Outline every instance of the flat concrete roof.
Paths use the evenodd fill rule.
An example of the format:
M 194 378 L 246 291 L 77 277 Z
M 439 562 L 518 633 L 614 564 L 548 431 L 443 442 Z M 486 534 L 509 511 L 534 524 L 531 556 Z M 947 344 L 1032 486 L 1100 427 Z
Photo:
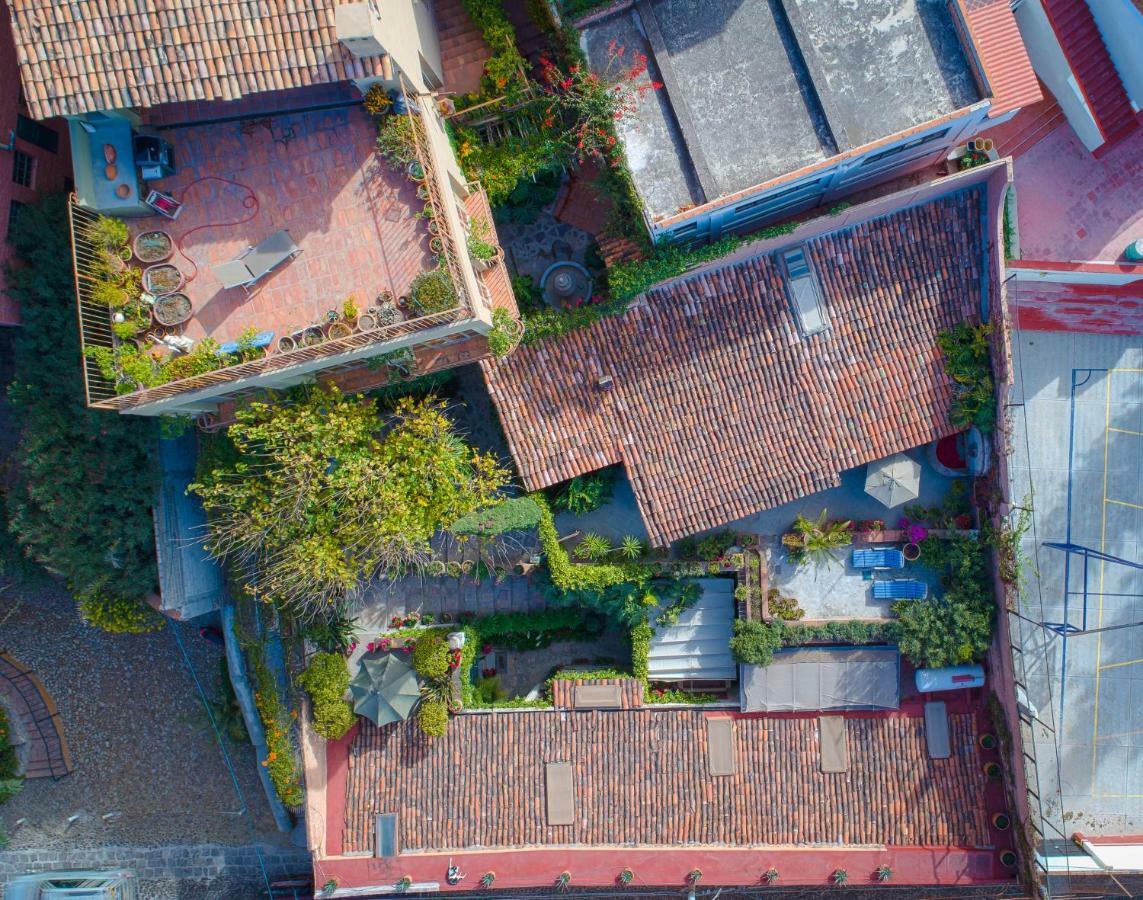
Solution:
M 594 71 L 607 71 L 611 44 L 625 48 L 625 61 L 638 51 L 647 54 L 649 65 L 644 81 L 657 80 L 665 86 L 644 96 L 636 114 L 618 123 L 635 184 L 653 218 L 662 218 L 753 186 L 869 142 L 915 126 L 977 101 L 979 96 L 945 0 L 703 0 L 636 0 L 634 5 L 590 24 L 583 30 L 583 46 Z

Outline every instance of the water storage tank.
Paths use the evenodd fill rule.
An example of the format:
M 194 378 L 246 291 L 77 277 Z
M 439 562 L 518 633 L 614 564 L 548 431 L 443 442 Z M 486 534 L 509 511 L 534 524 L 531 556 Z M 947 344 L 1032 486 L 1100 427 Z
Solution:
M 982 687 L 986 683 L 983 667 L 979 665 L 963 665 L 959 666 L 931 669 L 918 669 L 915 673 L 915 684 L 918 691 L 924 693 Z

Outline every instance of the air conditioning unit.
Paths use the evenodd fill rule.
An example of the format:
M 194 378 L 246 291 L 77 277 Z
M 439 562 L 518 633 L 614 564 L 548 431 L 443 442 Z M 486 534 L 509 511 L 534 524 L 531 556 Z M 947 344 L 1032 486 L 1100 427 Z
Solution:
M 382 40 L 381 18 L 375 2 L 358 2 L 336 6 L 335 22 L 337 38 L 354 56 L 360 58 L 380 56 L 386 53 Z

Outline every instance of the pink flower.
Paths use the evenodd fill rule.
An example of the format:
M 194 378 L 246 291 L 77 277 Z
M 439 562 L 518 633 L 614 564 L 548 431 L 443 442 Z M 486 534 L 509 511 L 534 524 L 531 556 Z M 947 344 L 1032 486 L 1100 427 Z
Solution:
M 374 643 L 370 642 L 367 646 L 367 651 L 369 652 L 373 652 L 375 647 Z
M 909 527 L 908 532 L 909 540 L 913 543 L 918 543 L 926 538 L 928 534 L 927 528 L 919 524 L 914 524 Z
M 903 530 L 908 529 L 910 524 L 910 520 L 903 517 L 898 520 L 897 525 L 898 530 Z

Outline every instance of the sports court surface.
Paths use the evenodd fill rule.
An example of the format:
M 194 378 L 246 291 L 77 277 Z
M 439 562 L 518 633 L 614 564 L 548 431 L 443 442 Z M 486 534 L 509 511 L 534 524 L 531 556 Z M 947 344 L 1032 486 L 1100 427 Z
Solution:
M 1143 621 L 1143 442 L 1143 337 L 1017 330 L 1013 337 L 1016 383 L 1011 402 L 1013 438 L 1009 453 L 1013 503 L 1033 506 L 1032 526 L 1021 541 L 1029 573 L 1022 595 L 1022 616 L 1056 626 L 1048 629 L 1012 617 L 1013 642 L 1022 646 L 1028 696 L 1040 722 L 1033 727 L 1038 785 L 1044 819 L 1064 834 L 1117 835 L 1143 833 L 1143 626 L 1094 631 Z M 1070 544 L 1071 552 L 1044 546 L 1049 543 Z

